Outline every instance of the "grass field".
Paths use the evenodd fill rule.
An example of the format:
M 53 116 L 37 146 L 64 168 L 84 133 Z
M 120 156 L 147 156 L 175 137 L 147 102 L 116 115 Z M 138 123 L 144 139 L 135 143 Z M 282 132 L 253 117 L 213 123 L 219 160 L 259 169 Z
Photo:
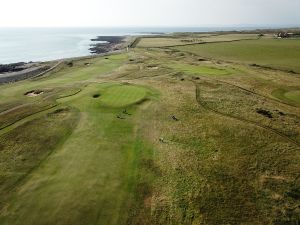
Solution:
M 70 64 L 66 62 L 55 70 L 39 78 L 2 85 L 0 95 L 0 225 L 84 225 L 88 224 L 143 225 L 171 224 L 175 225 L 206 224 L 297 225 L 300 220 L 299 204 L 300 188 L 300 130 L 299 75 L 246 64 L 253 63 L 270 66 L 278 63 L 286 70 L 297 70 L 299 57 L 296 41 L 284 40 L 269 39 L 198 45 L 172 48 L 155 48 L 151 49 L 133 48 L 129 52 L 90 59 L 79 59 Z M 201 35 L 176 34 L 175 38 L 192 39 Z M 26 93 L 36 91 L 40 95 L 29 97 Z M 225 38 L 237 38 L 236 33 Z M 166 39 L 165 44 L 175 44 Z M 282 52 L 288 52 L 283 58 Z
M 258 40 L 251 40 L 227 43 L 215 43 L 203 45 L 195 45 L 180 47 L 176 48 L 182 51 L 186 51 L 206 57 L 219 59 L 240 62 L 250 64 L 256 64 L 275 68 L 289 71 L 290 70 L 300 73 L 300 66 L 298 62 L 300 55 L 300 40 L 286 40 L 264 39 L 260 39 Z
M 209 75 L 220 76 L 229 75 L 235 72 L 234 71 L 234 70 L 230 68 L 223 67 L 209 66 L 204 65 L 202 66 L 193 65 L 176 63 L 177 64 L 170 64 L 169 66 L 174 69 L 180 71 L 181 71 L 187 74 L 196 75 Z
M 191 34 L 186 36 L 180 35 L 172 37 L 147 37 L 141 38 L 137 46 L 138 47 L 146 48 L 153 47 L 161 47 L 183 45 L 187 45 L 200 43 L 213 42 L 224 42 L 240 40 L 249 39 L 257 39 L 259 35 L 255 34 L 224 34 L 216 35 L 212 34 L 202 35 L 191 35 Z
M 288 88 L 280 88 L 273 91 L 272 94 L 275 97 L 284 101 L 290 102 L 292 104 L 300 105 L 300 87 L 292 87 Z

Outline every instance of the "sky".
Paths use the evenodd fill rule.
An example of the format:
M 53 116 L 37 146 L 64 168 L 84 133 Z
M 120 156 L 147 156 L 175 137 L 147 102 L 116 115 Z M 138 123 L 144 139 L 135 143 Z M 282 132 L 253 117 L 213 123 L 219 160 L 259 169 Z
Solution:
M 91 27 L 95 26 L 100 27 L 128 27 L 132 26 L 143 27 L 162 27 L 169 26 L 182 27 L 221 26 L 244 25 L 300 25 L 300 0 L 197 0 L 1 0 L 0 27 Z

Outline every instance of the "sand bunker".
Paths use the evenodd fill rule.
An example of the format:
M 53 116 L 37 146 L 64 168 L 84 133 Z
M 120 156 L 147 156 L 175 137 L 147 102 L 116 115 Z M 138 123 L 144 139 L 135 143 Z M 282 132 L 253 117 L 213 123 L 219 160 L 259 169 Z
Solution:
M 44 93 L 43 91 L 39 90 L 31 90 L 33 91 L 26 92 L 24 95 L 28 97 L 35 97 L 40 95 Z

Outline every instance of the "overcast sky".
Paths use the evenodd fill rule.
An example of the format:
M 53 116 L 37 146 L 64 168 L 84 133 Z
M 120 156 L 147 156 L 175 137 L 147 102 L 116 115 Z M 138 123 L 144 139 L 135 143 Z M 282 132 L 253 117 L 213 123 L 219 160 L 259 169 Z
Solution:
M 209 26 L 214 25 L 218 26 L 243 25 L 300 25 L 300 0 L 198 0 L 1 0 L 0 4 L 1 8 L 0 13 L 0 27 L 19 26 L 37 26 L 41 27 L 48 26 L 133 26 Z

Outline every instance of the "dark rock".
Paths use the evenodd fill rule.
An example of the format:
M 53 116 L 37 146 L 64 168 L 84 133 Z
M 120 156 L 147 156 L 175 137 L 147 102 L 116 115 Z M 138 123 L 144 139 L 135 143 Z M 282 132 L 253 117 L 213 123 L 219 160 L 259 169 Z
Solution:
M 67 62 L 66 64 L 71 67 L 73 67 L 73 65 L 74 65 L 72 61 L 71 62 Z
M 120 50 L 120 48 L 118 45 L 124 42 L 125 36 L 100 36 L 96 38 L 91 40 L 96 42 L 98 41 L 105 42 L 103 43 L 98 43 L 92 44 L 90 49 L 91 53 L 96 54 L 106 53 L 115 50 Z
M 0 73 L 14 72 L 18 72 L 23 70 L 27 68 L 25 67 L 23 67 L 27 64 L 23 62 L 18 62 L 20 63 L 4 64 L 0 64 Z

